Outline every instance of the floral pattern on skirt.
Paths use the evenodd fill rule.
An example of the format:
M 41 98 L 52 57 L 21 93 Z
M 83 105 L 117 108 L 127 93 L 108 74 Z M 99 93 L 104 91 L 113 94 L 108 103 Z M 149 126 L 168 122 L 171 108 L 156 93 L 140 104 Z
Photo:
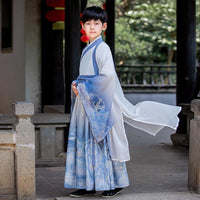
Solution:
M 110 156 L 106 138 L 98 143 L 94 139 L 91 130 L 89 126 L 89 122 L 87 118 L 79 96 L 77 96 L 74 107 L 71 119 L 68 141 L 68 145 L 66 161 L 66 165 L 64 185 L 65 188 L 73 188 L 91 190 L 95 189 L 96 191 L 107 190 L 122 187 L 127 187 L 129 184 L 128 176 L 125 162 L 112 161 Z

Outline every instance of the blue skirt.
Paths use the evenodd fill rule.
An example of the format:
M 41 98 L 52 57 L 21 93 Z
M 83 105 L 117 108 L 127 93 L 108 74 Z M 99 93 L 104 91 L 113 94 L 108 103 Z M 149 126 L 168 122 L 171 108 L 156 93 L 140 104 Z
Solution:
M 66 165 L 64 185 L 65 188 L 73 188 L 99 191 L 115 189 L 116 188 L 127 187 L 129 184 L 128 176 L 125 162 L 112 161 L 110 155 L 106 138 L 102 141 L 98 143 L 94 140 L 89 124 L 89 122 L 87 118 L 79 96 L 77 96 L 73 110 L 70 126 L 68 141 L 68 145 L 66 161 Z

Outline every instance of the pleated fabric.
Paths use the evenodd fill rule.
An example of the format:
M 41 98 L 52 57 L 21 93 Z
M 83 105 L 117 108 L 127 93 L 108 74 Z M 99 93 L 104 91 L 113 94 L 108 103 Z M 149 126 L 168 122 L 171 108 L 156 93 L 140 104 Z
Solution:
M 74 106 L 71 121 L 69 133 L 67 154 L 66 161 L 66 167 L 65 174 L 64 187 L 69 188 L 73 188 L 91 190 L 95 189 L 97 191 L 108 190 L 121 187 L 126 187 L 129 185 L 129 181 L 125 162 L 112 161 L 108 147 L 107 138 L 97 143 L 94 139 L 90 128 L 88 119 L 87 118 L 79 96 L 77 96 Z

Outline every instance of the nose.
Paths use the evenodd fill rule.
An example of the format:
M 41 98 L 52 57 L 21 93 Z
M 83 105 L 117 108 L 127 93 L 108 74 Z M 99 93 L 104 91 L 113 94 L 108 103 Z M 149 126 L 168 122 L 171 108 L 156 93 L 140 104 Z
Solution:
M 91 24 L 90 28 L 93 29 L 94 28 L 94 24 Z

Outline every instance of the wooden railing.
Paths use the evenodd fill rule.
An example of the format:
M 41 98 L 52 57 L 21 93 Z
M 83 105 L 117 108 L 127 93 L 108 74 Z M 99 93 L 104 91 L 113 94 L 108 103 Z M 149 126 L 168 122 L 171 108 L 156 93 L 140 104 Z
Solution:
M 144 65 L 140 65 L 128 66 L 122 65 L 120 66 L 116 66 L 116 70 L 123 89 L 126 91 L 127 90 L 149 89 L 157 89 L 155 90 L 164 89 L 175 89 L 176 87 L 176 66 L 168 65 L 147 65 L 149 66 Z

